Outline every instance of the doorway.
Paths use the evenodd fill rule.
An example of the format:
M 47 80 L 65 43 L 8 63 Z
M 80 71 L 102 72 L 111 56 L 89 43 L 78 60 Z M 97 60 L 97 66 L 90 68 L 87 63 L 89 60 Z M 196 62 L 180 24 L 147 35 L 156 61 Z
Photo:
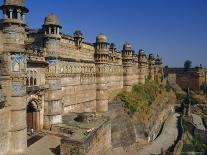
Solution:
M 28 102 L 27 109 L 27 129 L 31 130 L 31 129 L 35 131 L 39 131 L 40 129 L 40 112 L 38 108 L 38 105 L 36 100 L 32 100 Z

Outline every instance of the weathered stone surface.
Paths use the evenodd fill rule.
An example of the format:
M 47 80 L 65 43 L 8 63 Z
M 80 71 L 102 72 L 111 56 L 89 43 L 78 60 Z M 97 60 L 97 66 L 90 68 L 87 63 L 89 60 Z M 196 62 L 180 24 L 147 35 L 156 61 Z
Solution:
M 3 107 L 0 111 L 3 119 L 0 122 L 0 135 L 6 135 L 0 138 L 0 148 L 3 155 L 9 152 L 13 154 L 26 153 L 27 126 L 31 125 L 30 128 L 38 131 L 44 128 L 48 130 L 55 124 L 62 124 L 62 115 L 74 112 L 80 113 L 87 112 L 108 112 L 108 102 L 114 98 L 117 94 L 123 90 L 130 91 L 134 83 L 144 83 L 146 78 L 150 75 L 153 79 L 162 73 L 162 64 L 156 62 L 152 55 L 148 59 L 143 50 L 139 55 L 134 54 L 132 47 L 129 43 L 124 45 L 123 51 L 119 52 L 113 43 L 110 47 L 105 34 L 100 34 L 97 38 L 97 42 L 93 44 L 84 41 L 84 36 L 79 30 L 72 36 L 60 33 L 61 26 L 58 17 L 54 15 L 49 15 L 40 29 L 35 30 L 27 27 L 25 17 L 29 10 L 24 5 L 20 5 L 25 1 L 19 0 L 20 4 L 13 0 L 9 3 L 15 9 L 11 10 L 9 5 L 6 3 L 2 6 L 3 12 L 3 18 L 0 22 L 0 88 L 6 99 Z M 98 147 L 100 151 L 106 150 L 102 143 L 109 144 L 109 139 L 108 126 L 99 129 L 101 132 L 97 135 L 105 135 L 99 140 L 95 138 L 92 140 L 94 147 L 91 147 L 91 154 L 102 154 L 96 151 Z M 12 12 L 17 8 L 18 12 Z M 126 122 L 130 127 L 130 122 Z M 125 122 L 125 118 L 121 117 Z

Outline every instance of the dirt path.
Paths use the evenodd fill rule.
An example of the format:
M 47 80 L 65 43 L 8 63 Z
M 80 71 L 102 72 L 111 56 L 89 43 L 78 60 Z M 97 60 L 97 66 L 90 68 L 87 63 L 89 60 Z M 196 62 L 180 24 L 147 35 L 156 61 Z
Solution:
M 60 138 L 55 136 L 50 135 L 46 135 L 46 136 L 42 138 L 35 143 L 28 147 L 27 151 L 27 155 L 58 155 L 59 153 Z
M 160 154 L 161 152 L 161 148 L 165 148 L 164 149 L 168 148 L 173 144 L 176 139 L 178 135 L 177 122 L 179 114 L 176 113 L 176 114 L 171 115 L 168 119 L 165 124 L 162 132 L 160 136 L 154 141 L 148 145 L 138 151 L 137 155 L 145 155 L 156 154 Z

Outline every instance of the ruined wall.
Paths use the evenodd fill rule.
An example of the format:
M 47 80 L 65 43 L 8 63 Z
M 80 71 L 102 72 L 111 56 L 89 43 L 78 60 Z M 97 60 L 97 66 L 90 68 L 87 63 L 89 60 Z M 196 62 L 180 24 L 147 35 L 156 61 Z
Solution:
M 187 90 L 189 87 L 191 90 L 198 91 L 200 90 L 200 84 L 201 86 L 200 82 L 199 77 L 194 76 L 192 73 L 184 73 L 182 74 L 180 73 L 176 75 L 176 82 L 183 90 Z
M 61 139 L 61 145 L 60 147 L 61 151 L 61 155 L 76 155 L 74 154 L 83 155 L 111 155 L 111 125 L 110 121 L 108 121 L 104 123 L 94 131 L 92 132 L 88 135 L 82 140 L 78 141 L 74 141 L 67 138 L 66 137 Z

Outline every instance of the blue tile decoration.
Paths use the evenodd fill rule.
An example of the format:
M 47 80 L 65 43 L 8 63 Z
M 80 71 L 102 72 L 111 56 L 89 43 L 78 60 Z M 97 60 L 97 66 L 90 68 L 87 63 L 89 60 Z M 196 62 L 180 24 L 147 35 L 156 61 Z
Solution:
M 52 83 L 51 83 L 49 87 L 50 89 L 55 90 L 61 89 L 61 85 L 60 81 L 56 81 Z
M 47 62 L 51 65 L 53 65 L 57 64 L 57 60 L 50 60 Z
M 15 54 L 17 55 L 12 55 L 11 58 L 12 61 L 17 61 L 18 62 L 23 61 L 25 57 L 23 56 L 25 55 Z
M 15 96 L 24 96 L 26 93 L 26 87 L 22 84 L 24 83 L 18 83 L 14 82 L 16 83 L 12 83 L 12 95 Z

